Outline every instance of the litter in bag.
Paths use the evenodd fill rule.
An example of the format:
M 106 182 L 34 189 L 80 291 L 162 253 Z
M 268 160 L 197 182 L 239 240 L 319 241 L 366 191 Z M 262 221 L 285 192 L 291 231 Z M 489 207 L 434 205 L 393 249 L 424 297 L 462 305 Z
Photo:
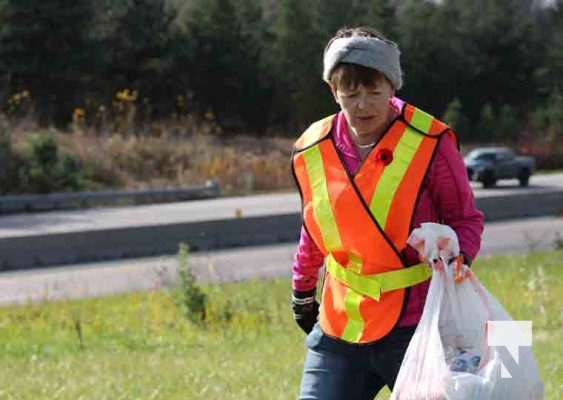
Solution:
M 425 305 L 421 319 L 406 352 L 391 396 L 391 400 L 538 400 L 543 399 L 543 386 L 535 359 L 530 346 L 521 346 L 517 364 L 504 346 L 488 346 L 487 339 L 490 321 L 513 321 L 502 306 L 486 289 L 467 266 L 460 264 L 458 239 L 451 228 L 440 224 L 428 223 L 413 231 L 408 242 L 419 251 L 420 257 L 434 268 Z M 506 365 L 512 366 L 509 372 L 510 377 L 505 377 Z M 465 279 L 455 279 L 462 275 Z

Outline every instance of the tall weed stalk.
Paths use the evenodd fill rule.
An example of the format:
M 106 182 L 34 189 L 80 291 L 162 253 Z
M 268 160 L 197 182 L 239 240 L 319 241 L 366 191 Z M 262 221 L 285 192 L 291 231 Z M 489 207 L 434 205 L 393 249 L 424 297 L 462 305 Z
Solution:
M 184 243 L 179 244 L 178 259 L 179 264 L 178 273 L 178 289 L 176 299 L 177 306 L 181 309 L 188 320 L 193 323 L 199 326 L 205 326 L 207 311 L 207 297 L 198 284 L 196 276 L 188 265 L 189 247 Z

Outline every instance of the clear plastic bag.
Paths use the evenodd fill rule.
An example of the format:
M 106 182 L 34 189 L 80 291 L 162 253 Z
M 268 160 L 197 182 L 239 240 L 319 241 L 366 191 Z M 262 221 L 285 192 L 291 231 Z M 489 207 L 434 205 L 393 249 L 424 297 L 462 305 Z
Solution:
M 436 234 L 436 226 L 426 227 L 432 229 L 433 239 L 427 234 L 424 245 L 426 253 L 437 255 L 430 263 L 435 266 L 422 316 L 404 357 L 391 398 L 393 400 L 463 400 L 467 399 L 490 400 L 543 400 L 543 386 L 531 347 L 520 347 L 518 368 L 511 369 L 512 378 L 500 377 L 503 366 L 514 362 L 506 349 L 487 345 L 488 321 L 513 321 L 502 306 L 483 286 L 467 266 L 463 266 L 465 279 L 458 283 L 454 282 L 454 264 L 447 265 L 452 248 L 457 247 L 457 238 L 450 237 L 435 247 L 432 241 L 439 240 L 440 234 Z M 412 239 L 415 243 L 424 232 L 412 232 L 419 237 Z

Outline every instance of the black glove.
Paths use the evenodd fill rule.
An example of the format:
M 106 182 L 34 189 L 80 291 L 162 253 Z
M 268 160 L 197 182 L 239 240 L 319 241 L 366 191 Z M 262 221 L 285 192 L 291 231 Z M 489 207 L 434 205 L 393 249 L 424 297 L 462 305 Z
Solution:
M 294 318 L 299 326 L 306 334 L 310 333 L 317 320 L 319 312 L 319 304 L 315 299 L 316 290 L 314 289 L 307 292 L 301 292 L 293 291 L 292 295 L 291 304 Z

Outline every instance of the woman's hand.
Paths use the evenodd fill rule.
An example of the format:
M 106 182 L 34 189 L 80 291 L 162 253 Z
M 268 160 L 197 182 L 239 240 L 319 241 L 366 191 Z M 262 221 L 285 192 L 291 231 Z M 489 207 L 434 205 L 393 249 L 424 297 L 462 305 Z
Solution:
M 291 306 L 294 318 L 299 326 L 306 334 L 310 333 L 317 320 L 319 312 L 319 304 L 315 298 L 316 290 L 313 290 L 306 292 L 293 291 L 291 301 Z

